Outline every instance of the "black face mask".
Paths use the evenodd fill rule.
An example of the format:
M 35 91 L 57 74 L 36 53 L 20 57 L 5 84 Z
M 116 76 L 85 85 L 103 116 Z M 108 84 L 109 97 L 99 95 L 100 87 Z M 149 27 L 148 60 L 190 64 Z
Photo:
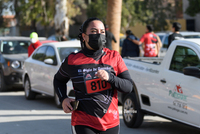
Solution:
M 89 43 L 88 41 L 89 46 L 95 50 L 99 50 L 100 49 L 105 45 L 106 41 L 106 36 L 102 34 L 89 34 Z

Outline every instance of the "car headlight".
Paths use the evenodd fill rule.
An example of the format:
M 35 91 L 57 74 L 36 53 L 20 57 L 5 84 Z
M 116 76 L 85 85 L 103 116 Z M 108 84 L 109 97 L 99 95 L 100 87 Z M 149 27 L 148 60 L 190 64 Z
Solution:
M 11 63 L 11 67 L 15 68 L 15 69 L 20 67 L 20 62 L 18 61 L 14 61 Z

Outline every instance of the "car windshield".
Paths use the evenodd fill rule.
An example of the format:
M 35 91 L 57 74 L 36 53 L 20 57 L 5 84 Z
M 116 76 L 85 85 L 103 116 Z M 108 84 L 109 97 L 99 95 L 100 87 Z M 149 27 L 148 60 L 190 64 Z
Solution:
M 200 35 L 186 35 L 188 36 L 184 36 L 184 38 L 200 38 Z
M 164 36 L 162 35 L 158 35 L 160 39 L 161 40 L 162 40 Z
M 28 53 L 28 46 L 30 45 L 30 41 L 2 41 L 1 44 L 1 53 L 6 54 L 15 54 Z
M 59 53 L 60 59 L 62 61 L 71 53 L 73 52 L 76 53 L 82 48 L 76 47 L 59 47 L 57 48 Z

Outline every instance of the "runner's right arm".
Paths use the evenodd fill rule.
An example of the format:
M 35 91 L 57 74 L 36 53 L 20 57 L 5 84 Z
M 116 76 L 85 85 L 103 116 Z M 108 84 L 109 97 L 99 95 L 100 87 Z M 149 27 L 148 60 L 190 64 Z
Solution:
M 68 63 L 66 62 L 68 62 L 67 57 L 64 62 L 62 64 L 57 73 L 55 74 L 53 83 L 54 85 L 55 92 L 56 92 L 58 96 L 61 103 L 62 103 L 65 98 L 68 98 L 67 93 L 67 88 L 66 84 L 70 79 L 69 75 L 67 73 L 64 69 L 64 67 L 65 69 Z

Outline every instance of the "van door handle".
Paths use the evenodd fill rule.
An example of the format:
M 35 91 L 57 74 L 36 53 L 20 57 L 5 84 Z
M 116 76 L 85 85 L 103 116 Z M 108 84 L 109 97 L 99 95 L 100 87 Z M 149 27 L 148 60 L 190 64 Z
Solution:
M 161 78 L 160 82 L 165 83 L 166 83 L 166 80 L 162 79 Z

